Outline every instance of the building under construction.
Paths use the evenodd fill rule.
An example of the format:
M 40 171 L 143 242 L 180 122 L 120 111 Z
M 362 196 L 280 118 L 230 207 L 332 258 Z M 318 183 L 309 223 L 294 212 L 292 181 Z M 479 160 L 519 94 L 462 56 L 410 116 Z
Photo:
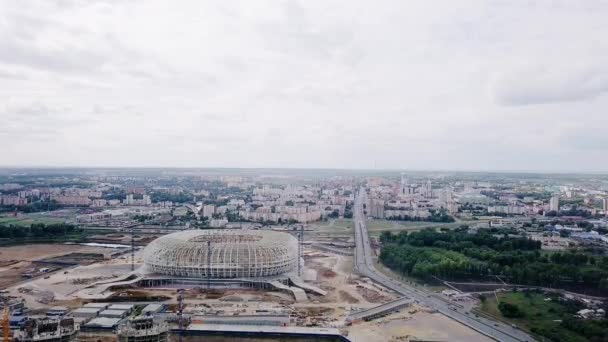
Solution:
M 162 321 L 155 321 L 152 316 L 142 316 L 130 319 L 118 329 L 118 342 L 166 342 L 168 338 L 168 327 L 166 322 Z
M 57 318 L 42 317 L 38 318 L 30 318 L 25 322 L 24 326 L 14 332 L 13 341 L 18 342 L 22 341 L 25 342 L 35 341 L 46 342 L 65 342 L 74 341 L 78 332 L 78 325 L 75 323 L 73 318 Z
M 152 273 L 180 277 L 206 279 L 249 278 L 268 277 L 280 275 L 296 271 L 298 262 L 298 240 L 289 234 L 280 232 L 259 230 L 189 230 L 162 236 L 151 243 L 144 249 L 144 259 L 147 269 Z

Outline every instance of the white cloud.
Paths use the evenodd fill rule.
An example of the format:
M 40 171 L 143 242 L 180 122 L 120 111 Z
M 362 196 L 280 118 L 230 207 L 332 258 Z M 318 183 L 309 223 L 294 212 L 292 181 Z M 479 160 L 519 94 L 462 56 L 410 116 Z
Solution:
M 350 1 L 347 7 L 341 2 L 315 1 L 121 1 L 0 1 L 0 136 L 4 137 L 0 165 L 74 165 L 302 167 L 552 170 L 608 170 L 608 159 L 597 157 L 608 152 L 608 147 L 600 128 L 608 125 L 608 77 L 607 4 L 593 1 L 509 2 L 465 1 Z M 578 160 L 579 164 L 564 164 L 564 160 Z
M 603 94 L 608 92 L 608 64 L 595 68 L 588 65 L 573 67 L 571 63 L 564 65 L 545 65 L 513 73 L 496 85 L 496 96 L 499 103 L 507 105 L 526 105 L 581 101 L 590 101 Z

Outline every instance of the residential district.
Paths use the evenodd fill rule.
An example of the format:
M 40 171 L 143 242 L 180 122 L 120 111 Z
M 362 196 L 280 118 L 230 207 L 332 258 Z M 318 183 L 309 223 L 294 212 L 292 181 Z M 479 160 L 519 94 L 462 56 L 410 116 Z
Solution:
M 166 341 L 170 340 L 323 341 L 605 341 L 608 334 L 606 311 L 608 288 L 608 175 L 263 169 L 140 169 L 0 169 L 0 303 L 4 341 Z

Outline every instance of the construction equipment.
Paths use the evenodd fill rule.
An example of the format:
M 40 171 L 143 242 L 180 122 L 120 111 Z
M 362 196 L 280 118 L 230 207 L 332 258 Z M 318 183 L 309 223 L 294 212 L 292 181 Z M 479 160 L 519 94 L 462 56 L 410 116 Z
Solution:
M 2 317 L 2 322 L 3 338 L 3 342 L 9 342 L 10 340 L 10 310 L 8 306 L 5 306 Z

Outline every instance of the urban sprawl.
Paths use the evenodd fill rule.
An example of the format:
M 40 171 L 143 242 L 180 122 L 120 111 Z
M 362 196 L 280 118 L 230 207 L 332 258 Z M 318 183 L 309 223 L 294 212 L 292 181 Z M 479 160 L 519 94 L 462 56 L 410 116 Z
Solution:
M 605 298 L 608 294 L 608 177 L 602 175 L 501 173 L 251 169 L 0 169 L 0 280 L 3 333 L 12 340 L 35 341 L 162 341 L 222 335 L 243 337 L 252 334 L 337 341 L 433 340 L 454 341 L 603 341 L 608 335 Z

